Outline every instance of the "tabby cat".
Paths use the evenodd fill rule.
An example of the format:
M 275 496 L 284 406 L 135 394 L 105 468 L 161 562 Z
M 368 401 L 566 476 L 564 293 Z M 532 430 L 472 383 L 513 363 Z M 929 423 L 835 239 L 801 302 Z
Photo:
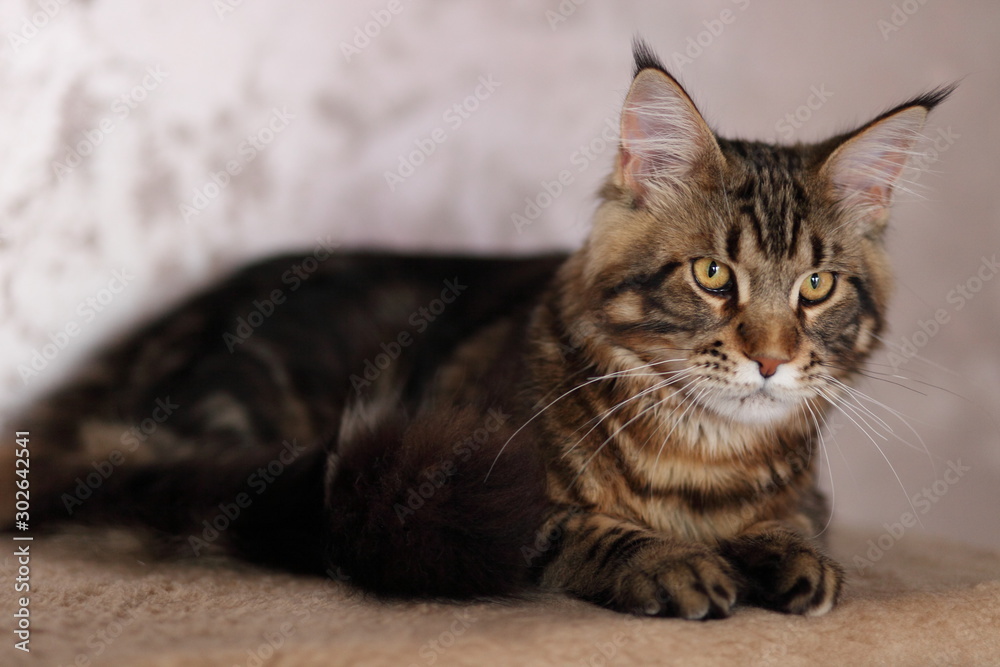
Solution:
M 951 92 L 942 88 L 889 110 L 856 130 L 817 144 L 785 146 L 720 138 L 707 125 L 689 96 L 643 43 L 635 44 L 635 75 L 622 110 L 620 147 L 588 240 L 573 254 L 503 259 L 316 251 L 306 256 L 273 258 L 245 269 L 97 357 L 74 382 L 40 402 L 14 426 L 32 432 L 34 493 L 32 522 L 66 519 L 145 526 L 187 555 L 223 550 L 257 562 L 303 572 L 334 575 L 379 594 L 460 598 L 514 594 L 532 587 L 561 591 L 621 612 L 698 619 L 726 617 L 740 601 L 792 614 L 823 614 L 835 607 L 844 573 L 818 543 L 830 511 L 814 485 L 823 413 L 873 350 L 883 328 L 890 278 L 883 240 L 892 193 L 928 113 Z

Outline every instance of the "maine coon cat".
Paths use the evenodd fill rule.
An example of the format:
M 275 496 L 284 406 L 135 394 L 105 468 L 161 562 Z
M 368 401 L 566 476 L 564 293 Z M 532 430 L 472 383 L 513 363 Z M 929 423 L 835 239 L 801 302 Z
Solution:
M 824 614 L 836 605 L 844 574 L 819 543 L 829 512 L 815 485 L 821 418 L 873 350 L 884 322 L 891 277 L 883 240 L 893 191 L 928 113 L 951 92 L 942 88 L 893 108 L 857 129 L 821 143 L 789 146 L 725 139 L 713 133 L 684 89 L 641 42 L 635 46 L 635 75 L 622 110 L 620 147 L 588 240 L 573 254 L 514 259 L 315 252 L 252 265 L 109 349 L 13 425 L 32 434 L 33 524 L 61 519 L 143 525 L 188 556 L 223 549 L 259 563 L 343 578 L 380 594 L 462 598 L 512 594 L 532 586 L 568 593 L 622 612 L 698 619 L 726 617 L 739 601 L 796 614 Z

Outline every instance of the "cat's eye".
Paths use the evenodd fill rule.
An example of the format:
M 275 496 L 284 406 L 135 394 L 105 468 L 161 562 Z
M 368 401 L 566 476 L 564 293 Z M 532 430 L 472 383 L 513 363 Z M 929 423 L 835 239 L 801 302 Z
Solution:
M 693 274 L 696 281 L 702 288 L 714 293 L 726 292 L 732 288 L 732 271 L 727 265 L 712 258 L 698 258 L 693 263 Z
M 804 279 L 800 287 L 800 295 L 801 299 L 805 304 L 810 305 L 819 303 L 827 299 L 832 293 L 837 281 L 834 273 L 827 271 L 819 271 L 811 274 Z

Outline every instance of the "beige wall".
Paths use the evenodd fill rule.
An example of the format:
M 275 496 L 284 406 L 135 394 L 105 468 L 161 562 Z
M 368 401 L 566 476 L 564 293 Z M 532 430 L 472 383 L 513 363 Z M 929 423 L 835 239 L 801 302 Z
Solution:
M 914 510 L 928 532 L 1000 546 L 1000 282 L 989 260 L 1000 253 L 1000 132 L 995 110 L 1000 103 L 1000 5 L 994 2 L 766 2 L 755 0 L 704 2 L 405 2 L 355 54 L 344 49 L 388 3 L 244 3 L 223 15 L 203 0 L 151 3 L 95 0 L 65 4 L 49 18 L 34 1 L 5 2 L 0 10 L 5 41 L 0 59 L 0 351 L 0 404 L 7 407 L 56 379 L 96 342 L 251 256 L 327 238 L 344 245 L 522 250 L 575 244 L 586 228 L 595 188 L 611 160 L 600 133 L 615 117 L 630 76 L 629 41 L 640 32 L 677 72 L 720 133 L 766 139 L 815 139 L 851 126 L 916 93 L 962 78 L 958 92 L 930 120 L 927 167 L 898 203 L 891 243 L 900 281 L 888 341 L 913 344 L 920 354 L 895 370 L 877 364 L 862 389 L 905 416 L 916 435 L 887 409 L 876 409 L 898 436 L 870 441 L 842 416 L 831 417 L 835 434 L 827 440 L 838 522 L 873 526 L 872 537 Z M 510 219 L 565 169 L 574 179 L 536 221 L 518 231 Z M 414 173 L 391 189 L 384 175 L 438 127 L 444 140 Z M 271 123 L 273 138 L 216 194 L 210 174 L 249 154 L 239 146 Z M 38 349 L 73 330 L 47 367 L 25 384 L 18 371 Z M 449 109 L 478 90 L 481 98 L 466 118 Z M 95 144 L 75 167 L 66 147 Z M 197 215 L 185 215 L 181 205 L 205 204 Z M 960 284 L 977 293 L 958 297 Z

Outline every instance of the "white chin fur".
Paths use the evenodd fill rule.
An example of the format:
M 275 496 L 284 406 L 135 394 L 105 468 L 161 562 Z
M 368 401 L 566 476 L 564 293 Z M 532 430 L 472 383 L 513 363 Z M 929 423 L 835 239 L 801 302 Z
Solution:
M 704 405 L 721 416 L 736 421 L 749 424 L 766 424 L 785 419 L 794 409 L 793 403 L 777 399 L 762 392 L 758 391 L 744 397 L 735 397 L 718 395 L 710 397 L 704 401 Z
M 770 379 L 765 380 L 761 377 L 756 363 L 747 362 L 737 367 L 729 387 L 707 394 L 701 401 L 704 406 L 722 417 L 746 424 L 768 424 L 786 419 L 800 403 L 799 374 L 792 364 L 782 364 Z

